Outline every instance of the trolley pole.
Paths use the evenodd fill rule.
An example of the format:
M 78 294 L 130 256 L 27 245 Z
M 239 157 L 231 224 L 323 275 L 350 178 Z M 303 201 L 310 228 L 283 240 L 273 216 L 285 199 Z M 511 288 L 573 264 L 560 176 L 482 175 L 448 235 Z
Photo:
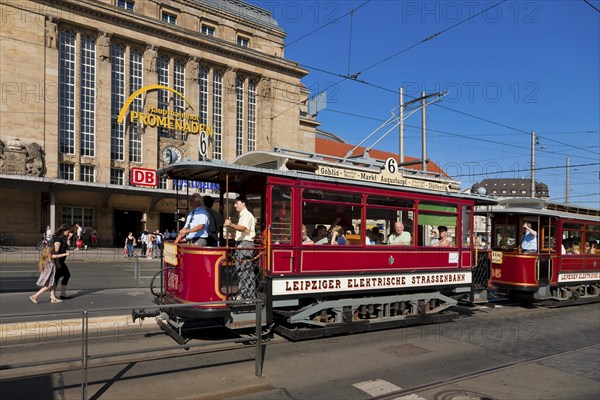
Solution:
M 404 92 L 403 87 L 400 87 L 399 92 L 400 100 L 399 98 L 400 108 L 399 113 L 400 117 L 399 132 L 399 147 L 400 145 L 399 152 L 400 150 L 399 157 L 399 161 L 401 165 L 404 161 L 404 105 Z
M 427 151 L 426 128 L 426 105 L 425 92 L 421 93 L 422 100 L 422 104 L 421 108 L 422 114 L 422 161 L 421 159 L 422 165 L 422 170 L 423 172 L 427 171 L 427 165 L 426 161 L 427 157 Z
M 535 150 L 536 136 L 534 131 L 532 131 L 531 134 L 531 198 L 535 198 L 536 196 L 535 185 Z

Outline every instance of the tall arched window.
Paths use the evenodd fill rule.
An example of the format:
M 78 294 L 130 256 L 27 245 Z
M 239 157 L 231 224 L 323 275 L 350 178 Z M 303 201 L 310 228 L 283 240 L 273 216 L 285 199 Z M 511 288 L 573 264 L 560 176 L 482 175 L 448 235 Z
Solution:
M 130 50 L 130 73 L 129 77 L 130 81 L 130 95 L 139 89 L 143 87 L 143 53 L 139 50 L 134 48 Z M 141 128 L 137 122 L 134 122 L 129 125 L 129 162 L 142 163 L 142 141 Z M 131 111 L 141 112 L 143 109 L 143 100 L 142 96 L 137 96 L 133 101 L 130 107 Z
M 247 137 L 248 151 L 252 151 L 256 149 L 256 120 L 257 116 L 256 111 L 256 81 L 252 80 L 249 80 L 248 85 L 248 104 L 247 127 Z
M 74 146 L 75 140 L 75 89 L 76 53 L 76 37 L 74 33 L 70 31 L 61 31 L 59 37 L 59 125 L 58 129 L 59 137 L 59 153 L 64 154 L 74 154 L 75 150 Z
M 80 154 L 83 156 L 95 157 L 95 115 L 96 105 L 95 101 L 96 97 L 96 42 L 91 36 L 84 36 L 81 41 L 80 89 Z
M 222 148 L 222 118 L 223 96 L 223 83 L 222 85 L 223 75 L 221 71 L 215 70 L 213 74 L 213 140 L 214 138 L 213 157 L 216 159 L 223 159 Z
M 110 48 L 111 56 L 111 160 L 124 161 L 124 124 L 118 124 L 117 119 L 120 111 L 125 101 L 125 50 L 120 44 L 112 44 Z

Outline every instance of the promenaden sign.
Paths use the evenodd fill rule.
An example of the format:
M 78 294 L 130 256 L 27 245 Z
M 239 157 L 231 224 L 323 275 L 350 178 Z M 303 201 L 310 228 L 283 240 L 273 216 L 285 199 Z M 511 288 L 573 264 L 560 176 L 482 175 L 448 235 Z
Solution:
M 199 116 L 181 112 L 149 106 L 147 112 L 136 111 L 130 110 L 128 119 L 130 123 L 137 123 L 152 127 L 160 127 L 168 129 L 172 129 L 193 134 L 197 134 L 204 131 L 210 136 L 212 136 L 212 127 L 199 122 Z M 129 107 L 136 97 L 146 92 L 157 90 L 167 90 L 182 98 L 188 104 L 189 108 L 193 110 L 191 103 L 179 92 L 167 86 L 161 85 L 151 85 L 140 88 L 128 97 L 121 109 L 117 121 L 119 123 L 123 123 Z

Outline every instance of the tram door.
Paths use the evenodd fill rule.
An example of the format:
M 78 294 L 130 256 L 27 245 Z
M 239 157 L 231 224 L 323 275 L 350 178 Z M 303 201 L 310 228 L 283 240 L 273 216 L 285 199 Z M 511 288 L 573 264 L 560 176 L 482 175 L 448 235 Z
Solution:
M 299 227 L 293 226 L 292 187 L 276 185 L 267 188 L 267 194 L 270 190 L 270 207 L 269 214 L 271 230 L 271 244 L 273 252 L 273 256 L 271 260 L 271 271 L 275 273 L 280 272 L 285 272 L 289 273 L 295 270 L 292 241 L 294 230 Z

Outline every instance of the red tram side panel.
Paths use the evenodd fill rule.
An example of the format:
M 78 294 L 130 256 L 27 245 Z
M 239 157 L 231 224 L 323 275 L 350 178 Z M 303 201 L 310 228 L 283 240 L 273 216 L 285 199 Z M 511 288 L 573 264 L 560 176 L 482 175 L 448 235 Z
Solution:
M 222 290 L 223 280 L 222 274 L 224 261 L 226 259 L 226 249 L 199 247 L 182 244 L 177 245 L 170 243 L 165 243 L 165 252 L 164 289 L 167 296 L 179 303 L 212 302 L 220 302 L 228 299 L 226 295 Z M 215 306 L 224 307 L 221 303 Z

